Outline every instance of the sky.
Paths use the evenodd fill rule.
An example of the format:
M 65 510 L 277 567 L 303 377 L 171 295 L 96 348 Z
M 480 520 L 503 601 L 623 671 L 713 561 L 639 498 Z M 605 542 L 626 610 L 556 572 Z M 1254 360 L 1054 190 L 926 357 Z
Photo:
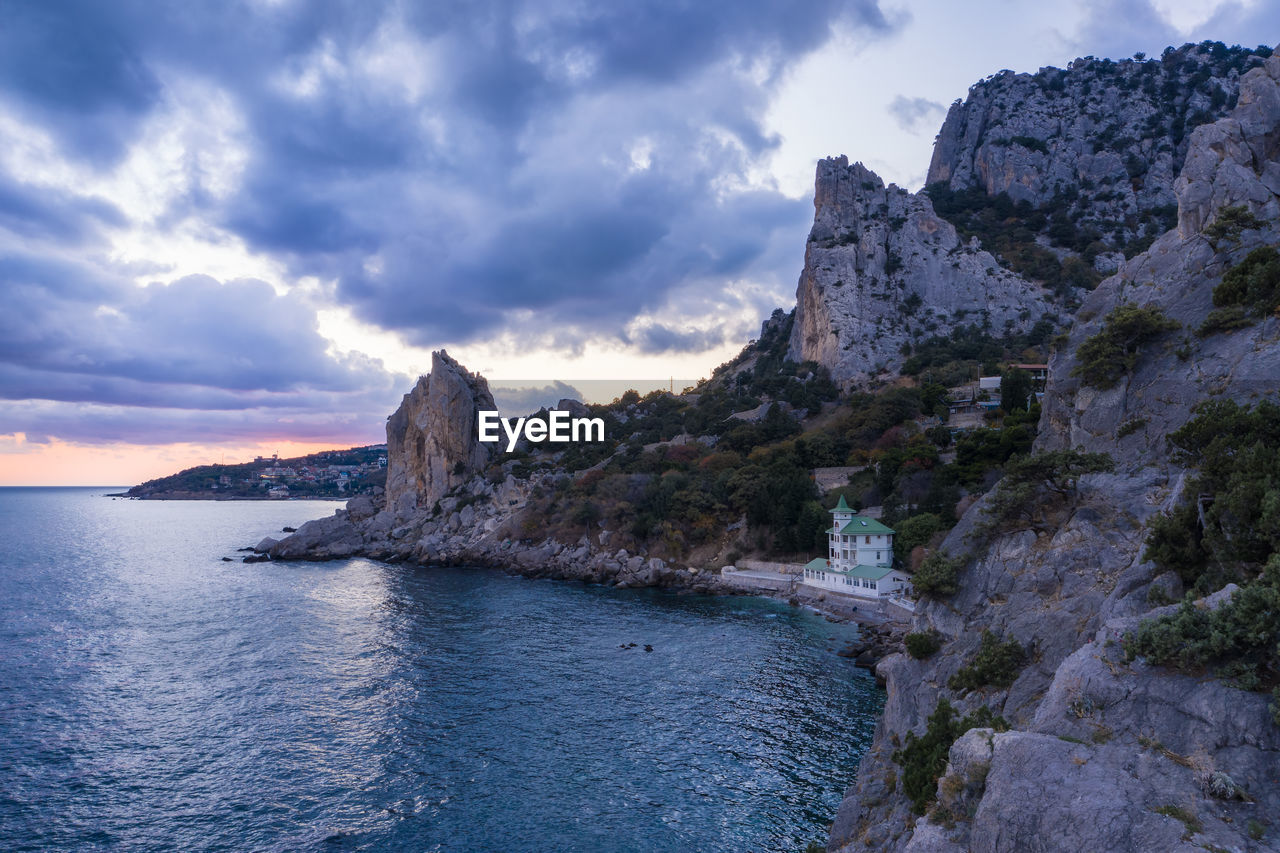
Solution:
M 945 109 L 981 78 L 1005 68 L 1029 72 L 1085 55 L 1124 57 L 1204 38 L 1252 45 L 1280 40 L 1280 3 L 1171 0 L 1054 3 L 855 0 L 588 3 L 576 0 L 477 2 L 30 2 L 0 6 L 0 484 L 131 484 L 196 464 L 380 442 L 386 418 L 440 347 L 490 379 L 538 383 L 703 377 L 738 351 L 775 307 L 791 308 L 811 219 L 814 161 L 843 153 L 908 189 L 919 189 Z

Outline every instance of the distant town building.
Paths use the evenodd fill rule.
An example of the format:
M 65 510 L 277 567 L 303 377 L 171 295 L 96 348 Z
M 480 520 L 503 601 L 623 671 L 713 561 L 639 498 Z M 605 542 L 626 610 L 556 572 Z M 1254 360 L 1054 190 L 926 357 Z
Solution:
M 910 582 L 905 573 L 893 567 L 893 539 L 895 532 L 877 520 L 857 515 L 842 496 L 833 511 L 833 527 L 828 531 L 829 547 L 828 557 L 812 560 L 804 568 L 802 582 L 806 585 L 842 594 L 877 599 L 905 592 Z

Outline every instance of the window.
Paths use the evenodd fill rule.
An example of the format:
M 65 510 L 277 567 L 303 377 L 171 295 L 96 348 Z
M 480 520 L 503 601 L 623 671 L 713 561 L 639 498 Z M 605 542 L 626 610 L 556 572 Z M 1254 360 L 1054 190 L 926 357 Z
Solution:
M 878 561 L 882 559 L 882 554 L 881 550 L 876 552 L 876 557 L 877 561 Z
M 863 543 L 868 545 L 871 544 L 871 538 L 868 534 L 865 538 L 865 543 Z

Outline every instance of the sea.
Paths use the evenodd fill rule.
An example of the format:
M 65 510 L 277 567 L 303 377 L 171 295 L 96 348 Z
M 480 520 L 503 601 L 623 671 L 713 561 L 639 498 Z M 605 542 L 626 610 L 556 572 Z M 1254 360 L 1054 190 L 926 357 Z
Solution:
M 870 676 L 836 654 L 857 630 L 764 598 L 699 596 L 520 578 L 492 569 L 414 567 L 356 559 L 319 563 L 244 563 L 239 549 L 337 508 L 329 502 L 139 501 L 108 497 L 104 488 L 0 488 L 0 850 L 11 851 L 799 851 L 822 840 L 871 737 L 884 697 Z

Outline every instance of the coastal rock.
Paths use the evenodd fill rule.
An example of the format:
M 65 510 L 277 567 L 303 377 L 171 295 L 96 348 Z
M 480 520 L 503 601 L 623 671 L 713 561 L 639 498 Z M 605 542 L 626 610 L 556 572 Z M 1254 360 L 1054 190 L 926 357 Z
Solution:
M 420 378 L 387 423 L 387 470 L 386 505 L 397 518 L 408 519 L 419 508 L 429 508 L 453 488 L 463 483 L 488 464 L 497 445 L 478 442 L 476 429 L 477 411 L 497 409 L 485 378 L 468 372 L 443 350 L 433 353 L 431 374 Z
M 364 543 L 364 536 L 345 510 L 339 510 L 332 516 L 313 520 L 301 525 L 296 533 L 272 545 L 269 552 L 272 557 L 279 559 L 329 559 L 351 555 Z
M 929 197 L 886 184 L 868 168 L 843 157 L 819 161 L 815 189 L 815 217 L 797 292 L 797 308 L 789 345 L 789 357 L 798 362 L 812 360 L 828 368 L 833 380 L 845 387 L 862 384 L 903 364 L 904 347 L 925 337 L 947 334 L 958 326 L 977 323 L 1003 333 L 1026 330 L 1053 309 L 1045 290 L 1000 266 L 991 254 L 959 239 L 955 227 L 935 214 Z

